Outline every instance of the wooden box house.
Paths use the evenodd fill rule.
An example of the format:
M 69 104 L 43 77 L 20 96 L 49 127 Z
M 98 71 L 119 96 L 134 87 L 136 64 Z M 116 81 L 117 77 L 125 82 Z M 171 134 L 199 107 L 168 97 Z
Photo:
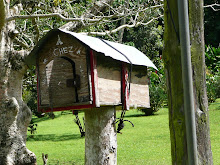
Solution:
M 37 65 L 38 93 L 38 110 L 43 112 L 67 110 L 76 110 L 92 108 L 103 106 L 121 106 L 125 109 L 129 109 L 129 107 L 146 108 L 150 107 L 149 89 L 148 84 L 147 67 L 151 67 L 156 68 L 152 62 L 142 53 L 133 47 L 128 46 L 80 34 L 58 29 L 53 29 L 46 36 L 42 38 L 33 50 L 30 56 L 26 59 L 27 65 Z

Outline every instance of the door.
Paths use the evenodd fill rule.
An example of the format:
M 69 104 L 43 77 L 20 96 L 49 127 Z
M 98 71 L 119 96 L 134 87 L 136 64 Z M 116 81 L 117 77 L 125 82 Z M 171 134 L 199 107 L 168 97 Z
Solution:
M 74 85 L 75 73 L 75 63 L 71 60 L 70 59 L 65 57 L 62 58 L 58 57 L 60 58 L 55 58 L 52 63 L 51 71 L 47 72 L 52 74 L 48 75 L 49 79 L 48 80 L 48 84 L 49 102 L 51 108 L 60 107 L 65 107 L 70 106 L 77 102 L 77 94 L 76 89 Z M 72 81 L 74 83 L 68 83 Z

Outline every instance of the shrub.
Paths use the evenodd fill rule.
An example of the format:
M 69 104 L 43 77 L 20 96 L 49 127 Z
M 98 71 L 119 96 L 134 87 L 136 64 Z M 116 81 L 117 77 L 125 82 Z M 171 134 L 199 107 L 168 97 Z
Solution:
M 220 62 L 220 47 L 216 48 L 213 47 L 209 45 L 210 46 L 206 46 L 205 53 L 205 57 L 207 69 L 206 74 L 206 78 L 207 94 L 209 103 L 213 102 L 218 98 L 220 98 Z
M 22 96 L 25 103 L 26 103 L 33 113 L 35 115 L 39 117 L 41 117 L 41 112 L 40 114 L 37 110 L 37 79 L 35 73 L 35 67 L 32 68 L 27 70 L 27 72 L 24 77 L 23 80 L 23 87 Z
M 157 65 L 158 71 L 153 70 L 153 69 L 149 71 L 150 85 L 149 83 L 150 100 L 150 104 L 151 108 L 146 109 L 142 109 L 140 110 L 146 114 L 144 115 L 151 115 L 157 111 L 166 104 L 167 104 L 167 98 L 166 83 L 166 79 L 164 73 L 164 68 L 163 63 L 161 59 L 162 58 L 155 58 L 154 61 L 155 64 Z
M 205 59 L 207 68 L 214 74 L 220 71 L 220 47 L 216 48 L 209 45 L 207 47 L 206 45 L 205 54 Z
M 207 73 L 206 76 L 206 81 L 207 91 L 208 101 L 209 103 L 213 102 L 218 98 L 220 98 L 220 76 L 219 72 L 215 74 Z

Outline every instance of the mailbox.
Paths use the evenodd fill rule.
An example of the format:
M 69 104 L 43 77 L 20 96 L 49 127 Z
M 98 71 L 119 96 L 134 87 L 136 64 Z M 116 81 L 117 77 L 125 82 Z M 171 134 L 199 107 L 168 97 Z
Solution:
M 78 110 L 112 105 L 113 106 L 123 107 L 123 109 L 129 109 L 129 107 L 145 108 L 149 108 L 150 106 L 149 90 L 147 72 L 147 67 L 152 67 L 156 69 L 155 65 L 142 53 L 133 47 L 124 45 L 77 33 L 75 33 L 58 29 L 54 29 L 47 33 L 39 42 L 32 51 L 30 55 L 25 60 L 28 65 L 36 65 L 37 74 L 38 104 L 38 110 L 42 112 L 69 110 Z

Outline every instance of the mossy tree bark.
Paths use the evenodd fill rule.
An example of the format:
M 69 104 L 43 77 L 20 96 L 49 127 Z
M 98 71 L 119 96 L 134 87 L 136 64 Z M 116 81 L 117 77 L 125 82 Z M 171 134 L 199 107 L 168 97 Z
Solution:
M 187 159 L 188 159 L 187 154 L 186 127 L 185 129 L 184 103 L 183 96 L 182 72 L 181 67 L 181 50 L 179 40 L 178 8 L 176 0 L 164 0 L 164 20 L 165 24 L 164 41 L 164 46 L 163 57 L 165 65 L 165 69 L 167 80 L 168 99 L 169 105 L 169 120 L 170 132 L 171 144 L 172 164 L 188 164 Z M 199 164 L 213 164 L 212 157 L 209 128 L 208 104 L 206 91 L 205 78 L 204 38 L 203 17 L 203 1 L 189 0 L 189 10 L 190 28 L 191 46 L 192 66 L 194 94 L 195 114 L 196 118 L 197 144 L 198 152 Z
M 208 106 L 208 102 L 206 88 L 206 80 L 205 61 L 205 57 L 204 52 L 205 48 L 204 39 L 204 22 L 203 17 L 204 19 L 203 6 L 203 1 L 199 1 L 191 0 L 189 2 L 189 10 L 190 30 L 191 44 L 192 66 L 194 86 L 194 96 L 195 104 L 196 118 L 197 138 L 199 157 L 200 163 L 203 164 L 213 164 L 210 137 L 209 119 Z
M 14 22 L 7 23 L 3 24 L 6 17 L 10 14 L 9 7 L 10 0 L 0 0 L 0 23 L 1 21 L 0 28 L 0 165 L 31 165 L 36 163 L 36 158 L 34 154 L 26 148 L 26 136 L 27 128 L 31 119 L 31 112 L 22 99 L 22 79 L 24 74 L 26 70 L 25 66 L 22 61 L 25 54 L 25 51 L 17 51 L 13 50 L 13 45 L 12 38 L 9 37 L 11 32 L 14 30 L 15 26 Z

